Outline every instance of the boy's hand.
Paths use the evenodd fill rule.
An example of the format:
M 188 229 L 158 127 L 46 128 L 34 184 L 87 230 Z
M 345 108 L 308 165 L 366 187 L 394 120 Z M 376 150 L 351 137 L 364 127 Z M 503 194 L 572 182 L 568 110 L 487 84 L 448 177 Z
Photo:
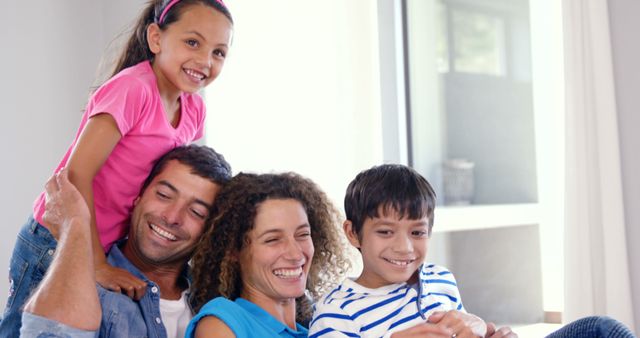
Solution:
M 407 329 L 393 333 L 389 338 L 451 338 L 453 334 L 452 330 L 444 326 L 430 323 L 421 323 Z
M 496 327 L 494 323 L 488 321 L 487 326 L 487 333 L 485 337 L 486 338 L 518 338 L 518 335 L 514 332 L 512 331 L 510 327 L 502 327 L 496 330 Z
M 487 330 L 487 326 L 482 319 L 474 315 L 467 313 L 454 310 L 451 310 L 446 312 L 440 311 L 436 311 L 428 318 L 428 322 L 443 325 L 448 328 L 450 328 L 456 337 L 485 337 Z
M 137 278 L 127 271 L 123 269 L 114 267 L 106 263 L 102 264 L 97 264 L 95 270 L 97 283 L 103 287 L 114 292 L 123 293 L 135 300 L 140 300 L 146 292 L 146 283 L 143 281 Z
M 86 224 L 88 232 L 91 218 L 90 212 L 85 200 L 75 186 L 68 180 L 68 170 L 64 168 L 56 174 L 55 174 L 46 182 L 45 187 L 46 195 L 45 212 L 43 216 L 43 222 L 49 225 L 49 230 L 58 241 L 61 234 L 69 230 L 67 228 L 73 219 L 77 219 L 77 224 Z

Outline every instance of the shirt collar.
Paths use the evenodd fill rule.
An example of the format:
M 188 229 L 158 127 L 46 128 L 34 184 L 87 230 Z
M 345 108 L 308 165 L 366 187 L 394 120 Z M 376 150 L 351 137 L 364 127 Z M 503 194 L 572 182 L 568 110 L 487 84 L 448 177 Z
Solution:
M 388 284 L 377 288 L 369 288 L 362 285 L 358 283 L 352 278 L 346 278 L 342 284 L 341 291 L 348 292 L 349 289 L 353 292 L 374 295 L 385 295 L 396 292 L 399 290 L 404 289 L 408 286 L 407 283 Z
M 283 323 L 275 319 L 273 316 L 263 309 L 255 304 L 245 299 L 239 297 L 235 301 L 235 303 L 253 315 L 259 321 L 266 325 L 275 332 L 281 334 L 285 332 L 292 337 L 307 337 L 308 333 L 308 330 L 299 324 L 297 322 L 296 325 L 297 330 L 292 329 Z

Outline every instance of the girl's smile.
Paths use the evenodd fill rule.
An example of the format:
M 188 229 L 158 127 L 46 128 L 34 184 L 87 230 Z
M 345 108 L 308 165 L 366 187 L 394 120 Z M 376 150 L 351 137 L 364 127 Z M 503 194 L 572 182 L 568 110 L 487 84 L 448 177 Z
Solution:
M 196 4 L 185 8 L 180 15 L 178 20 L 168 25 L 163 30 L 156 24 L 151 24 L 147 31 L 149 47 L 155 56 L 152 63 L 154 71 L 158 79 L 158 87 L 163 97 L 171 102 L 176 102 L 181 92 L 193 93 L 205 87 L 217 78 L 222 69 L 231 40 L 232 32 L 232 23 L 222 13 L 208 6 Z

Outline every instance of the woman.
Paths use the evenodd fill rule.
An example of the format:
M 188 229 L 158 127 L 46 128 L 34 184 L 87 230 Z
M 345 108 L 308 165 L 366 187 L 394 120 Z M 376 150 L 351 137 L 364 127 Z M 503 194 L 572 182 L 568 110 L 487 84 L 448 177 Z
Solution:
M 340 230 L 340 215 L 324 193 L 311 181 L 293 173 L 256 175 L 242 173 L 233 178 L 216 200 L 216 217 L 211 228 L 204 236 L 193 259 L 193 307 L 199 312 L 189 325 L 186 337 L 270 337 L 274 336 L 291 337 L 306 337 L 307 329 L 296 322 L 304 322 L 312 316 L 308 297 L 318 298 L 338 281 L 342 280 L 349 266 Z

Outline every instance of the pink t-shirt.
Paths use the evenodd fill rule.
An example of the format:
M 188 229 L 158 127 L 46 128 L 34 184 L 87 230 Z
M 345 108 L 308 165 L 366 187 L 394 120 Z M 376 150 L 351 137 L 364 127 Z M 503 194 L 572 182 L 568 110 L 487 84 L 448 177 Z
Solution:
M 134 199 L 138 196 L 142 184 L 150 172 L 154 163 L 159 157 L 175 147 L 187 144 L 202 137 L 205 114 L 205 108 L 202 98 L 196 94 L 183 93 L 180 98 L 181 106 L 181 114 L 178 126 L 174 128 L 167 119 L 157 85 L 155 76 L 149 62 L 145 61 L 122 71 L 103 84 L 92 96 L 87 106 L 75 139 L 58 166 L 55 173 L 65 166 L 82 130 L 89 118 L 97 114 L 108 113 L 114 118 L 122 137 L 93 180 L 93 189 L 97 228 L 101 244 L 107 253 L 113 243 L 126 235 Z M 44 191 L 34 203 L 34 217 L 41 225 L 44 212 Z

